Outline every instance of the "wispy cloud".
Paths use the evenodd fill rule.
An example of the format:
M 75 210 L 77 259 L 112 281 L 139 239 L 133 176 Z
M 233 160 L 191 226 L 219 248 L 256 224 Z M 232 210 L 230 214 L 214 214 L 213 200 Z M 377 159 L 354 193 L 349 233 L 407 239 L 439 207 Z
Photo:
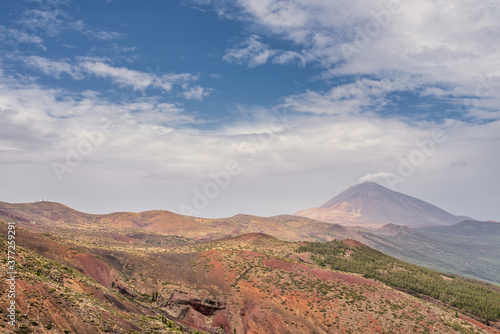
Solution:
M 272 50 L 266 45 L 260 41 L 260 37 L 256 35 L 251 35 L 248 39 L 237 46 L 237 47 L 227 50 L 223 58 L 226 61 L 230 63 L 243 64 L 248 64 L 249 67 L 253 67 L 264 64 L 274 55 L 275 51 Z
M 282 65 L 289 64 L 298 64 L 302 66 L 305 66 L 307 60 L 305 56 L 295 51 L 274 49 L 261 41 L 261 37 L 257 35 L 252 35 L 244 41 L 232 48 L 228 49 L 223 57 L 224 60 L 228 62 L 242 65 L 244 64 L 251 68 L 267 63 L 268 61 L 272 61 L 273 63 Z
M 38 69 L 40 71 L 45 74 L 59 79 L 61 76 L 61 74 L 67 74 L 76 80 L 84 79 L 85 76 L 80 67 L 71 64 L 65 61 L 53 61 L 43 57 L 36 56 L 25 57 L 24 62 L 27 66 Z
M 97 31 L 91 28 L 81 20 L 69 23 L 71 24 L 68 26 L 75 30 L 80 32 L 84 35 L 90 38 L 104 41 L 108 41 L 123 38 L 127 35 L 124 33 L 115 32 L 102 30 L 101 31 Z
M 369 182 L 378 182 L 385 181 L 391 177 L 393 175 L 389 172 L 380 172 L 376 173 L 371 173 L 366 175 L 362 177 L 358 180 L 358 183 Z
M 185 91 L 182 93 L 183 95 L 186 99 L 203 100 L 203 98 L 209 94 L 209 91 L 198 85 L 194 87 L 193 87 L 186 91 Z
M 198 85 L 191 85 L 198 80 L 198 76 L 188 73 L 171 73 L 159 74 L 149 71 L 148 72 L 133 70 L 123 67 L 115 67 L 103 61 L 99 58 L 95 58 L 81 57 L 78 62 L 73 64 L 66 60 L 60 60 L 56 61 L 37 56 L 24 57 L 25 64 L 42 72 L 47 75 L 60 78 L 62 74 L 67 74 L 76 80 L 81 80 L 88 77 L 107 78 L 120 87 L 128 87 L 137 90 L 144 90 L 148 88 L 156 88 L 169 93 L 175 85 L 182 89 L 182 95 L 187 99 L 192 99 L 201 100 L 208 95 L 210 90 L 205 89 Z
M 304 55 L 295 51 L 281 51 L 272 59 L 273 63 L 276 63 L 281 65 L 290 64 L 297 64 L 302 67 L 306 65 L 307 59 Z
M 68 27 L 64 24 L 69 17 L 67 13 L 58 6 L 48 8 L 29 8 L 23 11 L 17 22 L 19 26 L 23 27 L 23 30 L 31 32 L 33 34 L 41 36 L 48 36 L 53 37 L 59 35 L 59 33 Z
M 307 112 L 317 114 L 337 114 L 348 113 L 357 114 L 366 111 L 374 111 L 382 107 L 387 103 L 386 96 L 389 92 L 404 91 L 417 88 L 417 83 L 411 81 L 410 79 L 393 81 L 389 80 L 360 79 L 353 83 L 344 84 L 332 88 L 326 92 L 320 92 L 308 91 L 304 93 L 285 97 L 281 106 L 297 112 Z
M 6 28 L 0 25 L 0 34 L 2 34 L 11 40 L 15 40 L 19 43 L 27 43 L 36 44 L 43 47 L 43 38 L 54 38 L 59 36 L 64 31 L 76 31 L 91 39 L 107 41 L 123 38 L 126 34 L 118 32 L 103 30 L 95 30 L 88 26 L 84 21 L 75 19 L 67 12 L 68 1 L 57 1 L 41 1 L 33 2 L 20 10 L 19 16 L 14 22 L 17 28 Z
M 40 37 L 35 35 L 29 34 L 25 31 L 13 28 L 8 28 L 4 26 L 0 25 L 0 42 L 5 43 L 11 46 L 16 46 L 20 44 L 33 44 L 41 48 L 41 49 L 45 49 L 45 46 L 43 45 L 43 41 Z

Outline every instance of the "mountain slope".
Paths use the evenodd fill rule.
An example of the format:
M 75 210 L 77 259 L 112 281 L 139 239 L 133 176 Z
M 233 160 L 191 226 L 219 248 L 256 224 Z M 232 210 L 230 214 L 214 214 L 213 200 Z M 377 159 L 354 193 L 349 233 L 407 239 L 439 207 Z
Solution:
M 164 327 L 159 310 L 152 310 L 146 298 L 129 298 L 112 285 L 120 274 L 110 268 L 107 263 L 97 258 L 91 251 L 69 244 L 64 244 L 51 238 L 16 228 L 15 285 L 16 289 L 15 296 L 16 329 L 12 328 L 6 313 L 0 320 L 0 333 L 79 333 L 83 334 L 112 333 L 151 333 L 161 328 L 165 328 L 162 333 L 179 333 L 175 330 Z M 13 277 L 6 264 L 0 267 L 0 308 L 6 311 L 12 299 L 8 296 L 12 293 L 5 280 Z M 0 251 L 7 255 L 7 226 L 0 221 Z
M 119 250 L 106 244 L 83 246 L 74 244 L 65 239 L 18 229 L 18 284 L 25 292 L 18 295 L 19 322 L 25 332 L 45 333 L 70 331 L 77 333 L 153 333 L 188 332 L 273 334 L 290 333 L 452 333 L 471 331 L 475 333 L 500 333 L 493 322 L 488 326 L 445 305 L 435 305 L 435 301 L 418 298 L 380 282 L 347 272 L 341 272 L 313 265 L 313 253 L 299 249 L 309 244 L 284 242 L 261 233 L 247 234 L 234 238 L 191 244 L 171 249 L 152 247 L 146 251 Z M 362 245 L 348 241 L 341 244 L 346 256 L 339 257 L 350 263 L 352 254 L 358 254 L 358 246 L 364 255 L 374 252 Z M 492 293 L 488 311 L 498 312 L 498 292 L 490 287 L 481 287 L 472 283 L 482 293 Z M 6 224 L 0 224 L 0 250 L 6 251 Z M 4 284 L 1 288 L 3 308 L 7 292 Z M 0 326 L 8 326 L 2 316 Z M 6 276 L 6 269 L 2 267 L 1 275 Z M 449 278 L 437 278 L 443 283 Z M 396 275 L 400 269 L 394 268 Z M 452 289 L 447 294 L 457 292 Z
M 365 182 L 349 188 L 333 198 L 318 208 L 313 208 L 300 211 L 295 214 L 296 215 L 331 223 L 338 223 L 343 225 L 377 227 L 392 223 L 392 224 L 405 225 L 412 227 L 417 227 L 441 225 L 451 225 L 459 222 L 465 219 L 466 217 L 455 216 L 433 205 L 416 198 L 388 189 L 376 183 L 370 182 Z
M 500 223 L 472 221 L 466 221 L 450 226 L 439 226 L 414 229 L 404 226 L 389 224 L 378 229 L 357 231 L 363 236 L 366 244 L 378 250 L 402 260 L 431 269 L 500 284 L 500 262 L 498 256 L 500 252 Z

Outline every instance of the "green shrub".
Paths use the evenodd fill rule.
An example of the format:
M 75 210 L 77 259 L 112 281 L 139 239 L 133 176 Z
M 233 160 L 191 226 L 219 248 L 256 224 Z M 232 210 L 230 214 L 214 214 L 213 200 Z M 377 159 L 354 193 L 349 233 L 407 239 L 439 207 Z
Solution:
M 313 254 L 312 258 L 316 264 L 323 267 L 327 266 L 332 269 L 341 271 L 361 274 L 365 277 L 378 280 L 390 286 L 411 291 L 415 293 L 432 297 L 460 310 L 481 318 L 486 323 L 500 320 L 500 292 L 484 282 L 479 283 L 453 275 L 447 275 L 447 279 L 443 278 L 441 273 L 404 262 L 367 247 L 351 247 L 339 241 L 324 243 L 318 243 L 306 242 L 295 251 L 299 253 L 308 252 Z M 351 295 L 352 300 L 358 300 L 357 296 Z M 388 302 L 394 310 L 398 305 L 392 305 Z M 350 256 L 345 256 L 348 251 Z

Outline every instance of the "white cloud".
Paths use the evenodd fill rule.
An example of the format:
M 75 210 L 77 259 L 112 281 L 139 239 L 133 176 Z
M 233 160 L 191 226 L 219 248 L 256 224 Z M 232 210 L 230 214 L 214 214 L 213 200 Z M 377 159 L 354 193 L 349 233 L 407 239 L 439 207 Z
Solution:
M 70 75 L 73 79 L 77 80 L 81 80 L 85 77 L 81 68 L 77 66 L 72 65 L 65 61 L 53 61 L 43 57 L 35 56 L 25 57 L 25 64 L 30 67 L 35 68 L 39 70 L 44 74 L 58 78 L 64 73 Z
M 91 31 L 89 34 L 97 39 L 105 41 L 107 41 L 115 39 L 124 38 L 125 36 L 125 34 L 117 32 L 103 31 Z
M 43 40 L 38 36 L 31 34 L 29 34 L 25 31 L 13 28 L 8 28 L 4 26 L 0 25 L 0 40 L 4 43 L 10 44 L 11 47 L 16 48 L 20 44 L 33 44 L 45 50 L 45 46 L 43 44 Z
M 157 75 L 153 73 L 148 73 L 135 70 L 131 70 L 124 67 L 114 67 L 106 63 L 95 61 L 84 61 L 78 65 L 89 73 L 98 77 L 109 78 L 118 85 L 131 87 L 138 90 L 142 90 L 148 87 L 152 87 L 161 89 L 167 92 L 171 91 L 174 85 L 182 85 L 184 89 L 191 93 L 187 96 L 194 96 L 195 93 L 191 92 L 191 88 L 187 84 L 198 79 L 198 77 L 189 73 L 183 73 L 177 74 L 173 73 L 169 73 Z M 197 98 L 200 99 L 203 97 L 202 91 L 200 96 L 198 86 L 194 88 L 198 93 Z
M 417 83 L 409 79 L 403 79 L 394 81 L 386 80 L 360 79 L 353 83 L 341 85 L 331 88 L 329 91 L 320 93 L 312 91 L 308 91 L 299 95 L 288 96 L 283 99 L 282 107 L 298 112 L 308 112 L 316 114 L 330 114 L 353 113 L 359 113 L 363 111 L 373 111 L 384 106 L 387 102 L 385 98 L 388 93 L 399 91 L 404 91 L 417 88 Z
M 98 77 L 106 78 L 110 79 L 121 86 L 133 87 L 135 89 L 142 90 L 150 86 L 155 82 L 155 78 L 151 74 L 128 69 L 124 67 L 114 67 L 108 64 L 101 62 L 84 61 L 78 65 L 80 67 L 89 73 Z M 172 87 L 170 82 L 165 82 L 161 87 L 168 92 Z
M 215 130 L 215 135 L 241 137 L 246 136 L 259 136 L 263 135 L 272 137 L 276 133 L 280 133 L 286 129 L 290 124 L 289 116 L 285 114 L 259 106 L 253 106 L 235 105 L 231 111 L 236 116 L 236 120 L 231 122 L 226 122 Z
M 64 23 L 68 17 L 67 12 L 63 11 L 58 5 L 53 8 L 44 8 L 40 7 L 38 8 L 26 9 L 21 15 L 17 23 L 23 28 L 22 30 L 30 32 L 37 35 L 44 35 L 52 37 L 59 35 L 61 31 L 67 28 Z
M 66 31 L 77 31 L 89 38 L 104 41 L 108 41 L 122 38 L 127 35 L 123 33 L 104 30 L 94 30 L 81 20 L 75 20 L 64 8 L 70 3 L 67 1 L 36 1 L 29 5 L 18 13 L 18 17 L 15 22 L 18 28 L 6 28 L 0 25 L 0 36 L 3 34 L 14 47 L 21 43 L 26 43 L 35 44 L 44 49 L 43 38 L 52 38 L 60 36 L 61 32 Z
M 91 38 L 104 41 L 108 41 L 116 39 L 124 38 L 127 34 L 117 32 L 107 31 L 101 30 L 103 31 L 97 31 L 91 28 L 81 20 L 79 20 L 72 23 L 68 25 L 75 30 L 80 32 L 84 35 Z
M 335 2 L 322 0 L 309 1 L 305 0 L 282 1 L 276 0 L 242 0 L 235 2 L 212 1 L 218 8 L 225 7 L 219 13 L 236 20 L 250 22 L 251 26 L 257 26 L 259 31 L 267 31 L 271 35 L 290 41 L 295 45 L 303 46 L 308 60 L 318 60 L 326 65 L 338 62 L 341 57 L 339 45 L 349 40 L 349 28 L 356 24 L 364 21 L 371 11 L 382 7 L 383 1 L 340 1 Z
M 212 73 L 208 75 L 211 77 L 209 78 L 216 79 L 222 79 L 223 75 L 222 77 L 222 74 L 218 73 Z
M 393 174 L 392 174 L 389 172 L 377 172 L 379 173 L 374 173 L 368 174 L 362 177 L 358 180 L 358 183 L 384 181 L 391 178 Z
M 273 58 L 273 62 L 281 65 L 290 64 L 298 64 L 302 67 L 306 65 L 307 60 L 305 56 L 297 52 L 293 51 L 284 51 L 282 52 L 281 52 Z
M 230 63 L 243 64 L 248 64 L 249 67 L 253 67 L 265 64 L 269 58 L 273 56 L 274 52 L 266 45 L 260 41 L 260 37 L 256 35 L 253 35 L 236 47 L 231 49 L 227 50 L 223 58 L 226 61 Z
M 208 95 L 208 92 L 202 87 L 198 85 L 196 86 L 189 89 L 190 90 L 185 91 L 182 93 L 185 98 L 188 99 L 202 100 L 203 98 L 204 97 Z
M 273 49 L 268 45 L 261 42 L 261 37 L 257 35 L 252 35 L 243 42 L 230 49 L 226 50 L 223 60 L 224 60 L 230 63 L 241 64 L 239 65 L 246 64 L 250 68 L 265 64 L 269 61 L 272 61 L 273 63 L 282 65 L 289 64 L 297 64 L 304 67 L 308 60 L 307 55 L 294 51 L 277 49 Z
M 168 92 L 172 91 L 173 87 L 178 85 L 182 90 L 182 95 L 187 99 L 193 99 L 202 100 L 210 91 L 198 85 L 193 86 L 192 83 L 198 81 L 198 76 L 188 73 L 156 73 L 152 71 L 143 72 L 122 67 L 115 67 L 109 64 L 102 59 L 98 58 L 81 57 L 79 62 L 73 64 L 66 60 L 55 61 L 43 57 L 35 56 L 30 56 L 22 59 L 26 65 L 41 71 L 45 74 L 58 78 L 63 74 L 67 74 L 76 80 L 81 80 L 88 77 L 93 77 L 109 79 L 114 83 L 121 87 L 129 87 L 138 90 L 144 90 L 148 88 L 156 88 Z

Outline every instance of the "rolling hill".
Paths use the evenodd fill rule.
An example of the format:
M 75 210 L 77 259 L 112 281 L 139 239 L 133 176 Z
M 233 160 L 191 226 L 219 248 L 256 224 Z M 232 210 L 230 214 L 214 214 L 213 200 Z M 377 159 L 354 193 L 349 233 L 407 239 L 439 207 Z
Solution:
M 17 288 L 23 291 L 17 297 L 19 332 L 54 333 L 254 333 L 378 333 L 382 332 L 405 333 L 500 333 L 498 326 L 500 293 L 495 287 L 464 280 L 455 276 L 446 276 L 395 260 L 354 241 L 322 243 L 286 242 L 262 233 L 248 233 L 218 240 L 190 243 L 173 247 L 126 248 L 120 249 L 105 243 L 99 245 L 76 243 L 54 234 L 31 232 L 18 227 L 16 235 L 18 248 L 17 267 Z M 424 282 L 432 282 L 434 287 L 450 285 L 459 289 L 444 290 L 441 300 L 432 295 L 431 290 L 403 289 L 391 280 L 406 272 L 418 272 Z M 0 249 L 6 253 L 6 224 L 0 223 Z M 0 308 L 7 307 L 7 285 L 1 284 Z M 359 272 L 359 263 L 370 263 L 371 272 Z M 452 304 L 452 300 L 462 300 L 471 293 L 476 297 L 467 299 L 465 304 Z M 8 329 L 5 317 L 0 317 L 0 327 Z M 2 265 L 1 275 L 7 277 L 6 267 Z M 330 264 L 332 255 L 341 262 Z M 376 281 L 370 276 L 378 272 Z M 487 303 L 481 302 L 483 298 L 489 298 Z
M 136 213 L 130 212 L 122 212 L 98 215 L 83 213 L 58 203 L 52 202 L 21 203 L 16 204 L 0 202 L 0 218 L 11 221 L 16 221 L 21 227 L 41 233 L 53 233 L 71 239 L 76 239 L 87 242 L 127 245 L 131 247 L 149 246 L 153 245 L 162 246 L 168 238 L 170 243 L 174 237 L 180 243 L 207 241 L 253 232 L 259 232 L 269 234 L 287 241 L 329 241 L 334 239 L 353 238 L 361 238 L 354 230 L 338 225 L 316 221 L 308 218 L 289 215 L 281 215 L 267 218 L 241 214 L 226 218 L 216 219 L 206 219 L 181 215 L 166 211 L 159 210 Z

